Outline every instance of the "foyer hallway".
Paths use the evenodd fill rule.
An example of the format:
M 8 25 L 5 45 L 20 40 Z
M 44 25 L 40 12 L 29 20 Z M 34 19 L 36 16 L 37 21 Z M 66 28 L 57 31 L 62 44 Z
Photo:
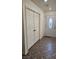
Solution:
M 56 38 L 54 37 L 43 37 L 43 38 L 34 44 L 29 50 L 28 54 L 27 55 L 22 57 L 22 59 L 56 59 Z

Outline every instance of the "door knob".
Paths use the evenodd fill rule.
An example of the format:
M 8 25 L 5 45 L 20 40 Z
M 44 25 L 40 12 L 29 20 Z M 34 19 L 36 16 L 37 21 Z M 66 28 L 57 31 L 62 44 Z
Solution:
M 37 30 L 32 30 L 35 31 Z

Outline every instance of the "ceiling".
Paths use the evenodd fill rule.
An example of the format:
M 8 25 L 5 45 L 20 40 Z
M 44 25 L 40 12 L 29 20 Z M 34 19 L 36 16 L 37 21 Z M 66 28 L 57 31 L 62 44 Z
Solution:
M 51 11 L 56 11 L 56 0 L 49 0 L 46 2 L 43 1 L 45 0 L 31 0 L 44 11 L 46 12 Z M 50 9 L 50 10 L 49 11 L 49 9 Z

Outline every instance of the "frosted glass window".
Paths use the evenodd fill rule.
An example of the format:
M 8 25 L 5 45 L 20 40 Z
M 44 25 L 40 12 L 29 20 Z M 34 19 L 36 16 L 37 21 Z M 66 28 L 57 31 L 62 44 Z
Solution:
M 50 17 L 48 21 L 49 30 L 50 28 L 51 30 L 53 23 L 53 21 L 51 17 Z

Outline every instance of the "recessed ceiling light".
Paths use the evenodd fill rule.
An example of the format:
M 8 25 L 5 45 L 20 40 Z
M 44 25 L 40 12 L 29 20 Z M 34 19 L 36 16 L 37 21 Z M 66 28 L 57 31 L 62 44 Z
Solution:
M 44 2 L 47 2 L 49 0 L 44 0 Z

